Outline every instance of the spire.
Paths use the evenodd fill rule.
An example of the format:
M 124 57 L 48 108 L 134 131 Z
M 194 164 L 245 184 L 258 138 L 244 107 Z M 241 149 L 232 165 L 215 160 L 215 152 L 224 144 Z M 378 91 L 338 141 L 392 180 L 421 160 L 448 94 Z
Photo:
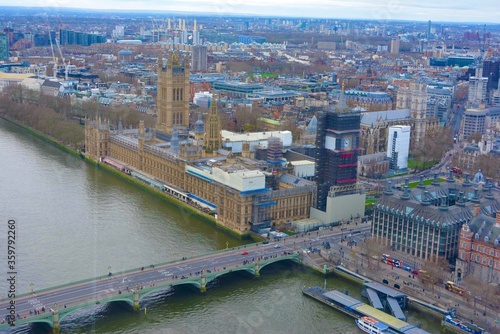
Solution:
M 343 80 L 342 84 L 342 88 L 341 92 L 337 106 L 336 110 L 339 112 L 346 112 L 348 108 L 345 99 L 345 83 Z

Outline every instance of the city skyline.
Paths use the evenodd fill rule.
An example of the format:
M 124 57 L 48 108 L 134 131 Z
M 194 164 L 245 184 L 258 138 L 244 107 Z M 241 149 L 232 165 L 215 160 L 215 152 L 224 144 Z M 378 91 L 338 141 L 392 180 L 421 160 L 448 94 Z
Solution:
M 139 1 L 127 0 L 123 1 L 113 0 L 102 2 L 91 0 L 76 4 L 67 0 L 51 0 L 47 1 L 35 0 L 24 1 L 21 7 L 38 7 L 52 10 L 73 8 L 97 10 L 130 10 L 178 12 L 219 16 L 228 15 L 255 15 L 264 16 L 345 19 L 361 19 L 381 21 L 392 20 L 401 20 L 451 22 L 500 23 L 500 6 L 496 0 L 487 0 L 482 2 L 480 7 L 474 2 L 469 0 L 458 3 L 447 0 L 438 3 L 428 0 L 410 0 L 405 2 L 398 0 L 390 0 L 382 4 L 367 0 L 348 1 L 344 0 L 335 1 L 329 0 L 311 0 L 305 5 L 303 1 L 293 0 L 275 0 L 271 2 L 263 0 L 255 0 L 251 2 L 240 0 L 216 0 L 209 2 L 204 2 L 196 0 L 174 0 L 165 5 L 156 0 L 145 0 Z M 12 3 L 5 0 L 0 0 L 0 6 L 11 6 Z

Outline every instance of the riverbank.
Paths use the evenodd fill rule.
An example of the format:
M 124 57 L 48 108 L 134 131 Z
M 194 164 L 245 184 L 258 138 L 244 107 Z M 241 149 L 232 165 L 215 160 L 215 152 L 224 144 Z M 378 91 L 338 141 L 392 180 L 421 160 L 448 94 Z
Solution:
M 252 233 L 240 234 L 233 230 L 217 222 L 215 218 L 173 197 L 168 195 L 153 187 L 147 185 L 126 174 L 120 172 L 104 164 L 89 158 L 82 152 L 78 151 L 67 146 L 53 138 L 19 122 L 9 119 L 4 116 L 0 116 L 1 119 L 26 131 L 32 135 L 43 140 L 72 155 L 80 157 L 86 161 L 87 163 L 127 181 L 128 182 L 159 197 L 163 200 L 180 207 L 189 214 L 200 218 L 210 225 L 216 228 L 243 240 L 251 240 L 255 242 L 264 241 L 261 237 Z
M 28 126 L 18 122 L 10 119 L 4 116 L 0 116 L 0 120 L 1 119 L 11 124 L 21 128 L 33 135 L 57 147 L 62 150 L 75 156 L 80 156 L 80 152 L 65 145 L 61 143 L 54 138 L 53 138 L 34 129 Z
M 376 266 L 368 263 L 369 260 L 365 257 L 358 255 L 360 251 L 360 246 L 354 246 L 350 251 L 350 256 L 341 258 L 332 253 L 326 253 L 321 255 L 333 265 L 342 261 L 344 267 L 357 275 L 350 275 L 346 272 L 339 274 L 344 278 L 357 283 L 363 282 L 357 276 L 361 276 L 374 281 L 399 290 L 408 295 L 409 299 L 415 301 L 408 304 L 410 308 L 421 311 L 437 319 L 443 320 L 445 312 L 455 311 L 458 318 L 468 321 L 472 320 L 481 327 L 492 333 L 496 333 L 500 329 L 495 320 L 495 315 L 493 311 L 483 312 L 478 310 L 471 299 L 466 298 L 453 293 L 440 286 L 425 286 L 418 280 L 418 276 L 409 274 L 409 273 L 399 268 L 392 268 L 386 264 L 380 263 Z M 441 331 L 445 333 L 444 328 L 450 329 L 447 323 L 441 322 L 442 326 Z M 422 303 L 415 302 L 422 301 Z

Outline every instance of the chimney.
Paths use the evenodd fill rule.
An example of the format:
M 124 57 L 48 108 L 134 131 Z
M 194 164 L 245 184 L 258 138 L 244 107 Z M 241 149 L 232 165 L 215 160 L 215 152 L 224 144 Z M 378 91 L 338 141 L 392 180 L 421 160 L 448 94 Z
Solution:
M 392 188 L 392 182 L 390 181 L 387 182 L 387 187 L 385 193 L 387 195 L 392 195 L 394 194 Z
M 475 217 L 478 216 L 480 211 L 480 206 L 481 205 L 477 204 L 475 205 L 474 206 L 473 216 Z
M 420 181 L 418 185 L 417 184 L 417 188 L 424 189 L 425 189 L 424 178 L 425 177 L 421 175 L 420 177 Z
M 438 177 L 438 173 L 434 173 L 434 178 L 432 184 L 433 185 L 439 185 Z
M 466 187 L 467 187 L 471 186 L 470 179 L 470 175 L 469 173 L 465 173 L 465 181 L 463 182 L 463 186 Z

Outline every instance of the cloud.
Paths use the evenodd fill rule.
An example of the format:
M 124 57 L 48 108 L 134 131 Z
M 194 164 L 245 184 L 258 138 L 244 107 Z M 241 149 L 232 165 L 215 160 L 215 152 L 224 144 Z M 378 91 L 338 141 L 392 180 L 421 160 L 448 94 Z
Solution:
M 186 0 L 171 0 L 167 2 L 158 0 L 111 0 L 105 1 L 89 0 L 76 3 L 68 0 L 25 0 L 22 6 L 34 6 L 55 9 L 65 7 L 73 7 L 101 9 L 168 11 L 180 11 L 202 13 L 214 15 L 235 14 L 251 14 L 271 16 L 283 16 L 329 18 L 338 18 L 386 20 L 416 20 L 449 21 L 500 22 L 500 6 L 497 0 L 483 0 L 479 6 L 477 0 L 439 0 L 386 0 L 382 1 L 364 0 L 310 0 L 306 2 L 302 0 L 214 0 L 208 1 Z M 0 0 L 0 6 L 8 6 L 12 4 L 10 0 Z

